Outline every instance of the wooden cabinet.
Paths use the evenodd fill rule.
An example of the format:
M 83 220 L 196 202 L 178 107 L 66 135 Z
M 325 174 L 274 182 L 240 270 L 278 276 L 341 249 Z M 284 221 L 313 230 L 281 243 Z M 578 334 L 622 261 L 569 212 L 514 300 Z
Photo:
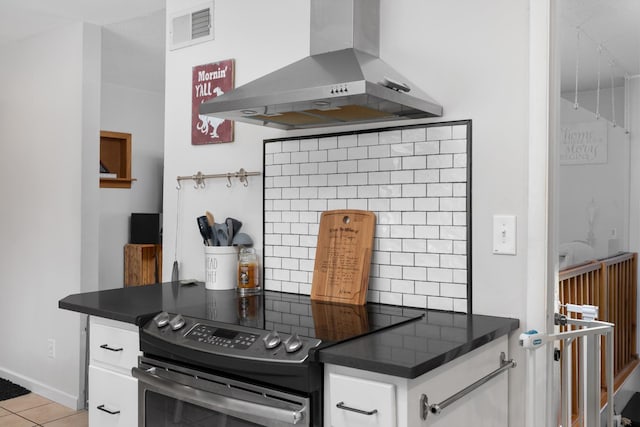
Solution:
M 124 257 L 125 261 L 124 272 L 124 286 L 137 286 L 158 283 L 162 282 L 162 244 L 126 244 L 124 250 Z
M 131 188 L 131 182 L 136 180 L 131 178 L 131 134 L 105 131 L 100 131 L 100 163 L 101 169 L 100 188 Z M 115 174 L 115 177 L 106 177 L 102 173 L 102 168 L 106 169 L 107 173 Z
M 93 427 L 110 426 L 126 427 L 138 425 L 138 389 L 137 380 L 130 375 L 131 368 L 137 365 L 137 358 L 140 354 L 138 329 L 136 325 L 90 316 L 89 369 L 89 425 Z

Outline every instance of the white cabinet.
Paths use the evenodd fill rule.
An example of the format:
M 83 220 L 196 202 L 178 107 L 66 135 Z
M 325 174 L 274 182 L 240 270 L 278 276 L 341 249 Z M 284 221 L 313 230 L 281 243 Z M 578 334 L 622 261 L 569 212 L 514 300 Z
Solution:
M 351 377 L 330 372 L 329 379 L 330 386 L 333 391 L 330 397 L 331 424 L 336 427 L 396 427 L 395 385 L 391 384 Z
M 139 336 L 138 329 L 135 325 L 92 316 L 90 320 L 90 339 L 89 392 L 89 426 L 94 427 L 108 426 L 113 427 L 136 426 L 138 418 L 138 393 L 137 380 L 131 376 L 131 368 L 137 365 L 137 358 L 140 353 L 139 348 Z
M 360 426 L 423 427 L 443 427 L 473 425 L 475 427 L 508 427 L 508 370 L 489 381 L 444 409 L 440 414 L 428 414 L 427 419 L 422 420 L 420 401 L 422 394 L 426 395 L 430 404 L 439 403 L 500 367 L 500 352 L 508 353 L 508 343 L 506 335 L 414 379 L 409 379 L 325 363 L 324 418 L 326 427 Z M 336 405 L 342 401 L 348 406 L 368 412 L 378 410 L 374 415 L 367 415 L 355 412 L 340 410 Z M 382 417 L 393 416 L 394 413 L 396 418 L 389 421 Z

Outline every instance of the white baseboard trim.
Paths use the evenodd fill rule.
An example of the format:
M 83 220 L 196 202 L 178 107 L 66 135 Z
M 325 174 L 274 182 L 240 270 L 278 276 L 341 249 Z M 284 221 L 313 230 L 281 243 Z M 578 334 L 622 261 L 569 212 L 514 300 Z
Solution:
M 28 389 L 33 392 L 53 401 L 67 407 L 76 410 L 84 408 L 84 404 L 78 396 L 70 394 L 52 387 L 39 381 L 0 367 L 0 377 L 4 378 L 19 385 Z

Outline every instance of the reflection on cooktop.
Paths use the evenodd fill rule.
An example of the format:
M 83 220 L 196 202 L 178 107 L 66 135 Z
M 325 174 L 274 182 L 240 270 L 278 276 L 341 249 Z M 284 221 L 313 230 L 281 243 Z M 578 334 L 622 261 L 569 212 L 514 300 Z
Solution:
M 349 305 L 312 301 L 309 296 L 268 291 L 260 295 L 240 296 L 234 291 L 218 291 L 206 290 L 206 309 L 202 313 L 202 308 L 194 306 L 193 310 L 188 307 L 181 307 L 181 313 L 192 316 L 225 323 L 247 326 L 267 330 L 275 330 L 288 334 L 296 332 L 300 335 L 335 342 L 364 334 L 424 316 L 424 310 L 369 303 L 362 306 Z

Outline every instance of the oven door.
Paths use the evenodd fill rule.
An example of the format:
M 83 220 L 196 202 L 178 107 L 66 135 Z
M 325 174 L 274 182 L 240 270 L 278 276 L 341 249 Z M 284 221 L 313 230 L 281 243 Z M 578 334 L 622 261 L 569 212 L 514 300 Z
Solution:
M 290 426 L 310 426 L 308 398 L 233 380 L 146 357 L 139 357 L 139 367 L 132 368 L 132 375 L 138 379 L 139 427 L 185 426 L 218 426 L 222 427 L 267 426 L 271 427 Z

